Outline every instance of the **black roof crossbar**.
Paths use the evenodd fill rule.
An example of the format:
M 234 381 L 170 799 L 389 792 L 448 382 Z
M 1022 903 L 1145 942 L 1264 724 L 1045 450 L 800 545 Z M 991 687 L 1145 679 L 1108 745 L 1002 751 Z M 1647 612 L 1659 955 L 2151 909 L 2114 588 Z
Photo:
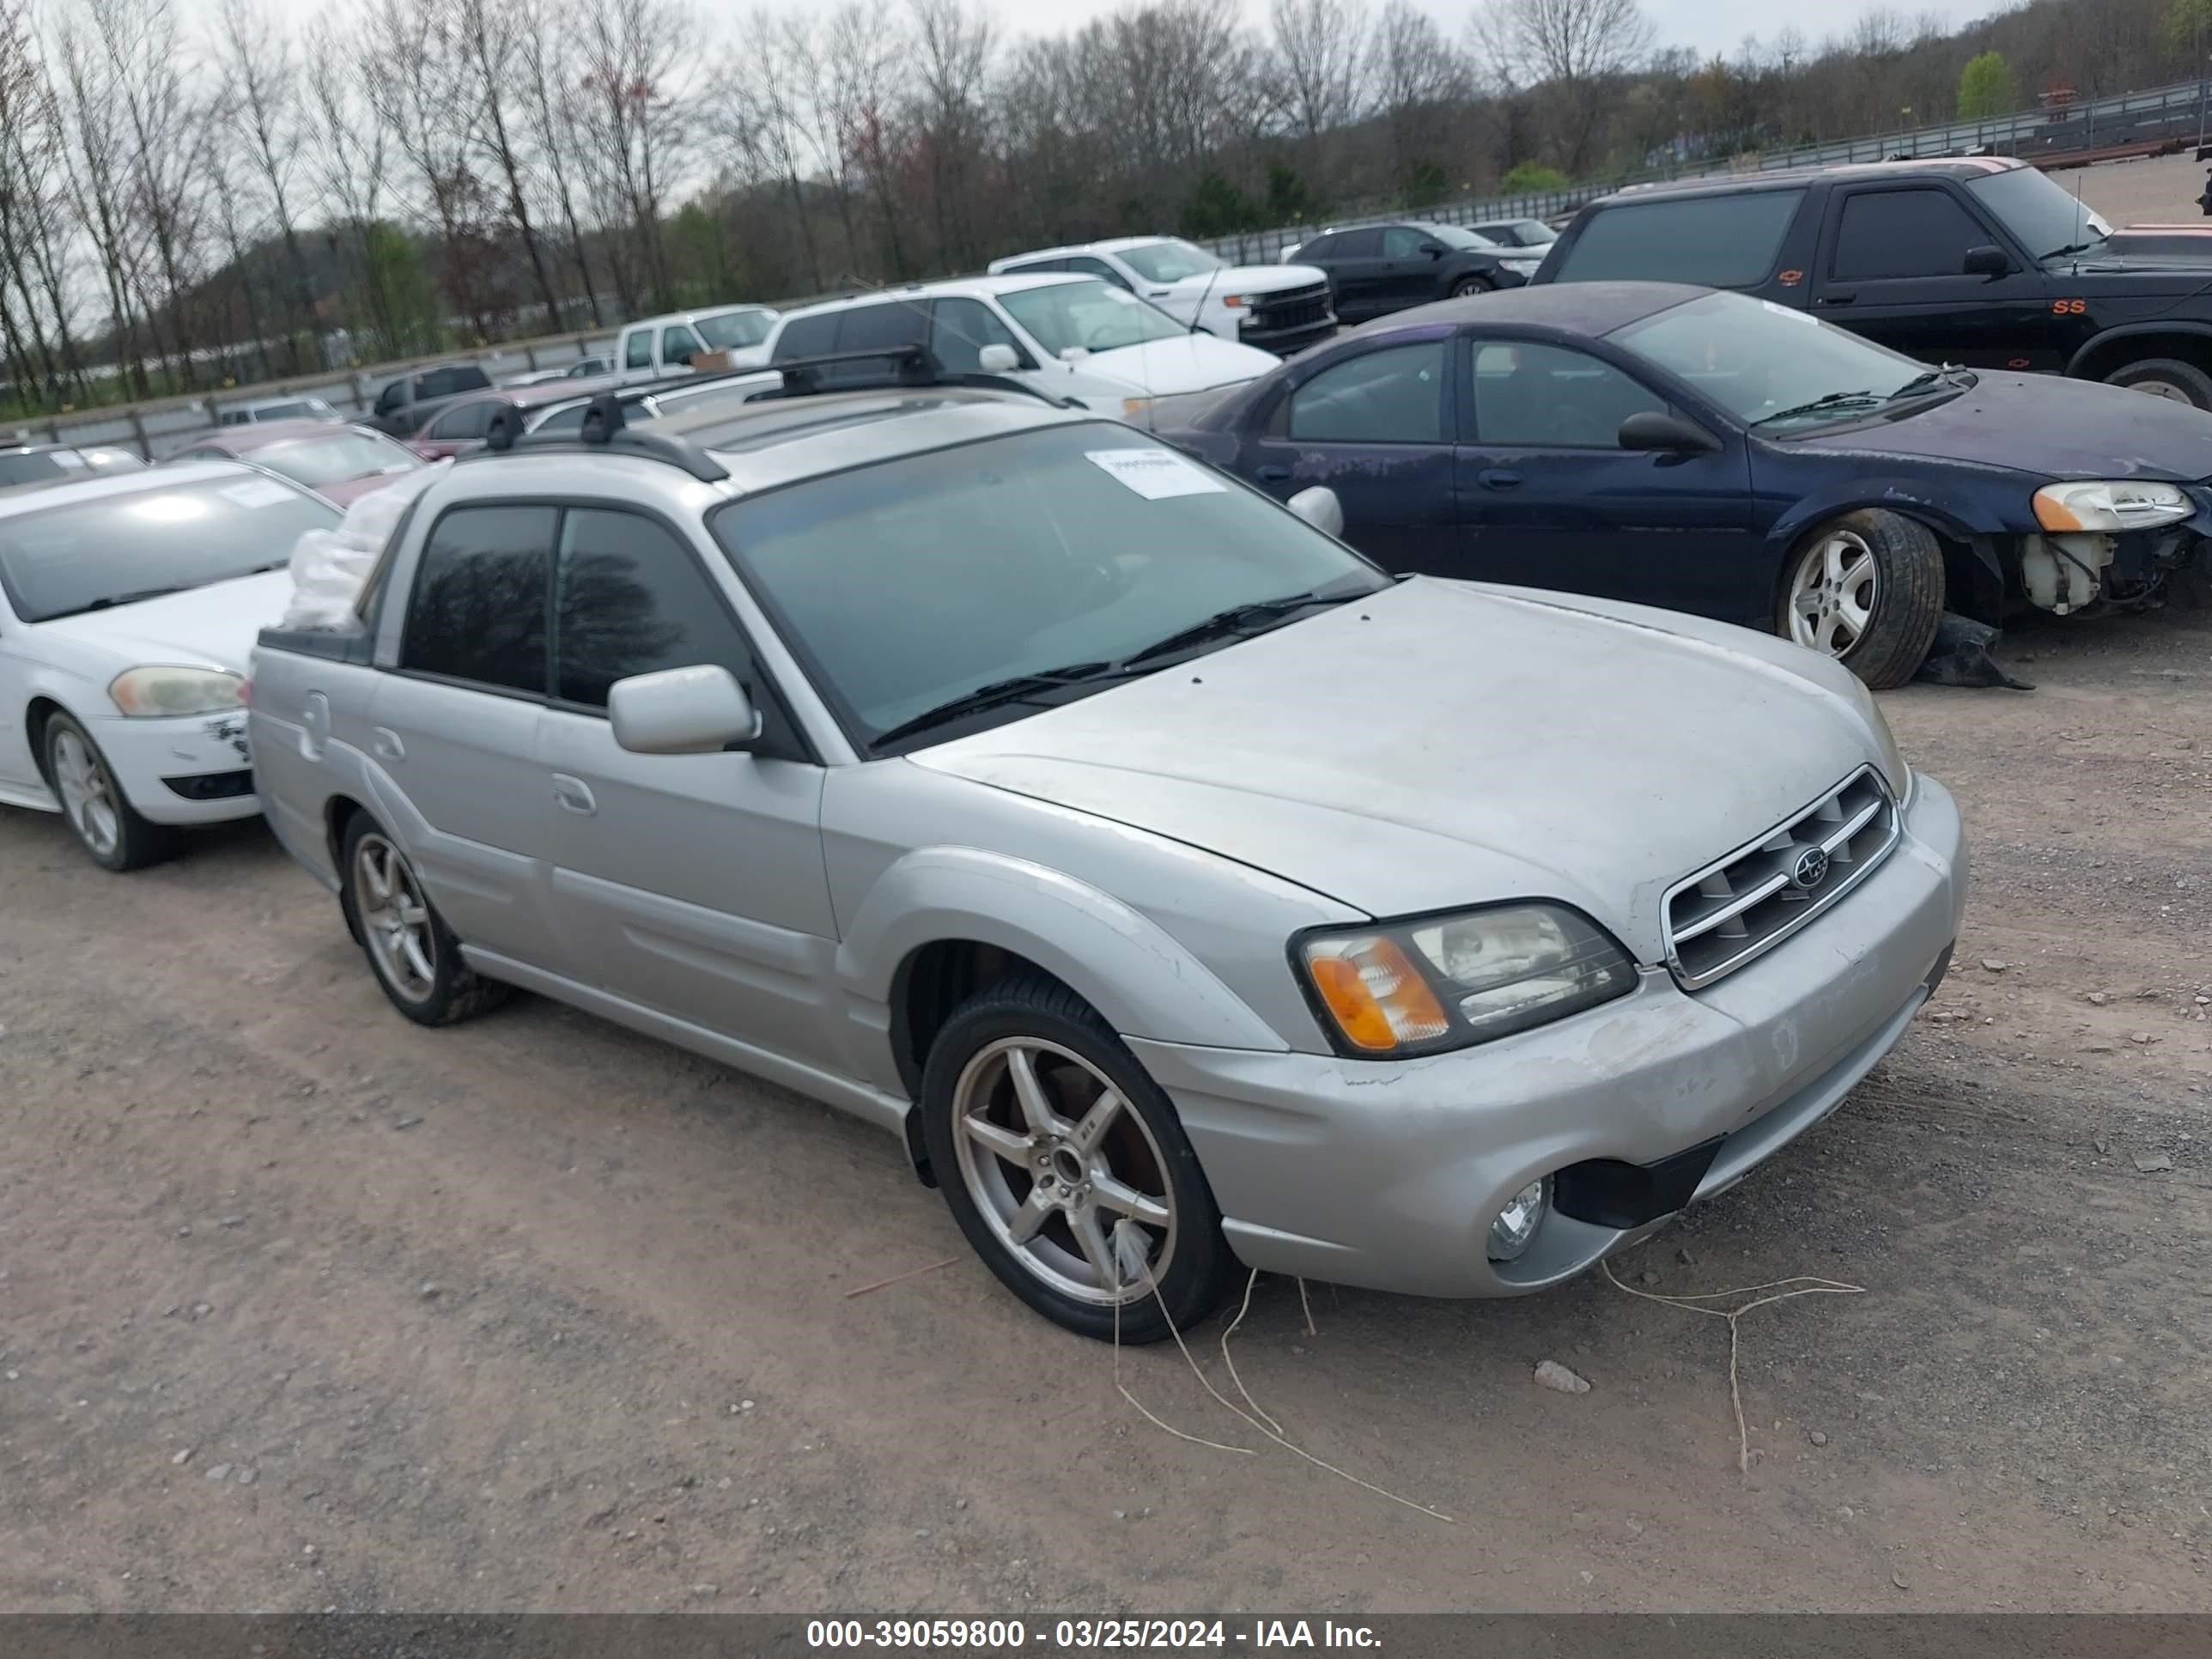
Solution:
M 520 412 L 507 405 L 496 410 L 487 429 L 483 450 L 477 453 L 496 455 L 519 451 L 607 451 L 659 460 L 680 467 L 692 477 L 709 483 L 727 478 L 729 471 L 705 451 L 674 434 L 628 428 L 622 395 L 610 391 L 595 395 L 586 407 L 579 434 L 524 433 Z
M 948 373 L 927 346 L 915 343 L 882 349 L 827 354 L 769 365 L 782 376 L 781 388 L 764 388 L 745 400 L 749 402 L 857 391 L 954 386 L 1017 392 L 1038 398 L 1055 407 L 1074 406 L 1034 386 L 1004 376 L 983 373 Z M 850 374 L 833 372 L 841 369 L 854 370 Z

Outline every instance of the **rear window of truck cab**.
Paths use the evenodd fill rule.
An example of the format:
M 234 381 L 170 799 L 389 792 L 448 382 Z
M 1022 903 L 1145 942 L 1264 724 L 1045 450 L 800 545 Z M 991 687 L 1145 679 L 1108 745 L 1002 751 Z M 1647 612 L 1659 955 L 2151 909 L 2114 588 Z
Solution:
M 1733 194 L 1627 201 L 1597 210 L 1576 231 L 1553 281 L 1667 281 L 1721 288 L 1748 288 L 1763 283 L 1773 270 L 1784 237 L 1805 197 L 1803 190 L 1769 190 Z

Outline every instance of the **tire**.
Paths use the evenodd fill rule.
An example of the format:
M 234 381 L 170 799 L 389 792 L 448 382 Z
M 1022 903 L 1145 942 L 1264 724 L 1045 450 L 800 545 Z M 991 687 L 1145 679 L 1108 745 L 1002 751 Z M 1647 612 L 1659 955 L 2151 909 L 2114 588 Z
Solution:
M 1237 1270 L 1209 1186 L 1167 1097 L 1100 1017 L 1064 985 L 1025 971 L 979 992 L 957 1009 L 930 1047 L 919 1104 L 926 1146 L 948 1206 L 969 1243 L 999 1279 L 1030 1308 L 1072 1332 L 1103 1341 L 1115 1339 L 1130 1345 L 1158 1341 L 1211 1316 L 1229 1292 Z M 1098 1110 L 1109 1089 L 1120 1108 Z
M 475 973 L 462 959 L 459 941 L 429 902 L 410 860 L 368 813 L 357 811 L 347 823 L 340 862 L 340 900 L 349 931 L 362 945 L 380 985 L 398 1012 L 419 1024 L 434 1027 L 452 1024 L 486 1012 L 507 999 L 510 988 Z M 385 891 L 377 891 L 380 872 Z
M 2106 383 L 2191 404 L 2198 409 L 2212 410 L 2212 374 L 2188 362 L 2169 358 L 2151 358 L 2127 364 L 2106 375 Z
M 47 779 L 63 805 L 63 815 L 81 848 L 100 867 L 118 874 L 137 870 L 173 856 L 180 837 L 174 827 L 149 822 L 131 805 L 97 744 L 80 723 L 59 711 L 50 716 L 40 738 Z
M 1493 284 L 1480 275 L 1468 275 L 1455 282 L 1450 289 L 1449 298 L 1462 298 L 1493 291 Z
M 1926 525 L 1887 510 L 1865 509 L 1830 520 L 1799 542 L 1786 562 L 1776 611 L 1776 633 L 1840 660 L 1873 689 L 1887 689 L 1906 684 L 1927 657 L 1942 617 L 1947 576 L 1941 547 Z

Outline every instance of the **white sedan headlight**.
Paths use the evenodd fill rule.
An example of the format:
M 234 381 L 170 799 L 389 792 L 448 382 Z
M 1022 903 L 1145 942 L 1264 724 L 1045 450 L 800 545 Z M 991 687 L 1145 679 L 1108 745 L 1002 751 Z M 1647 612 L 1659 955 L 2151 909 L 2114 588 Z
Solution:
M 1295 952 L 1320 1008 L 1348 1052 L 1364 1055 L 1399 1057 L 1468 1046 L 1554 1021 L 1627 993 L 1638 982 L 1636 967 L 1620 945 L 1585 917 L 1555 903 L 1526 902 L 1359 928 L 1318 932 L 1302 937 Z
M 2035 492 L 2033 506 L 2038 523 L 2047 532 L 2113 533 L 2164 526 L 2189 519 L 2196 509 L 2185 491 L 2172 483 L 2128 481 L 2081 481 L 2049 484 Z
M 1542 264 L 1542 255 L 1528 256 L 1502 258 L 1498 262 L 1506 268 L 1523 275 L 1533 274 Z
M 117 676 L 107 689 L 112 701 L 123 715 L 134 718 L 177 717 L 226 711 L 243 706 L 243 678 L 229 672 L 177 665 L 147 665 L 131 668 Z

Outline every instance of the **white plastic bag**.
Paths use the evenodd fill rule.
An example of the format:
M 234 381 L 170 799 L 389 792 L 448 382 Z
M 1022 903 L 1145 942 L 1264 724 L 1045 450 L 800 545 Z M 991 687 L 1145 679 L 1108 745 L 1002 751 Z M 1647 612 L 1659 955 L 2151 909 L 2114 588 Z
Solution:
M 356 499 L 336 529 L 307 530 L 297 540 L 290 563 L 295 591 L 281 625 L 289 629 L 328 629 L 345 626 L 352 618 L 354 605 L 407 507 L 451 463 L 444 462 L 416 470 L 398 481 Z

